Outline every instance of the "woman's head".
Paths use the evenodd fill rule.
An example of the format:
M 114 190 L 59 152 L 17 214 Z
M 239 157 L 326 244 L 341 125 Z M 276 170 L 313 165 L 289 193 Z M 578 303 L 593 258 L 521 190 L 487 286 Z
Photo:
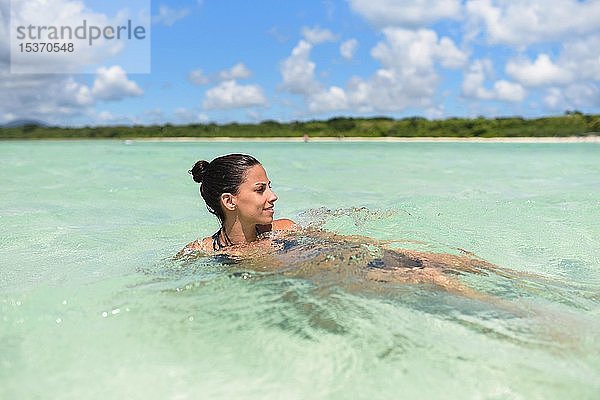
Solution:
M 241 154 L 230 154 L 216 158 L 210 162 L 203 160 L 197 161 L 189 172 L 197 183 L 201 184 L 200 193 L 209 211 L 217 216 L 222 225 L 228 216 L 236 216 L 240 221 L 248 223 L 265 224 L 272 222 L 273 211 L 272 207 L 277 198 L 270 188 L 270 182 L 262 165 L 252 156 Z

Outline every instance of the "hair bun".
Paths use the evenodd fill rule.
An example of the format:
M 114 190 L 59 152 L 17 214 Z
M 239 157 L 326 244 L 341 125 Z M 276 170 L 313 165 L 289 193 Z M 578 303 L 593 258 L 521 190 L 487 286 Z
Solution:
M 194 181 L 198 183 L 202 183 L 209 165 L 210 164 L 208 161 L 202 160 L 198 160 L 194 165 L 188 172 L 192 176 Z

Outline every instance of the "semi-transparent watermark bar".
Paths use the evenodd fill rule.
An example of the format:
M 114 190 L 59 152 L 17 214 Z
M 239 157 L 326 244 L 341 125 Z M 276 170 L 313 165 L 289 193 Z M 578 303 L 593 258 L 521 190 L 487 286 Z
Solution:
M 10 73 L 93 73 L 102 67 L 119 66 L 129 73 L 149 73 L 151 62 L 151 29 L 150 0 L 129 0 L 125 2 L 121 0 L 11 0 L 10 27 Z

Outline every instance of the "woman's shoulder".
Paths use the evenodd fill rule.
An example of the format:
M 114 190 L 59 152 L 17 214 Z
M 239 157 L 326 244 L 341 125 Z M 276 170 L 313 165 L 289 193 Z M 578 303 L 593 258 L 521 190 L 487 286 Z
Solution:
M 293 221 L 289 219 L 277 219 L 279 220 L 274 220 L 272 224 L 272 229 L 275 230 L 295 230 L 299 229 L 299 226 Z
M 257 232 L 260 236 L 260 234 L 272 231 L 286 231 L 297 230 L 301 228 L 293 221 L 289 219 L 279 219 L 274 221 L 270 224 L 264 225 L 256 225 Z

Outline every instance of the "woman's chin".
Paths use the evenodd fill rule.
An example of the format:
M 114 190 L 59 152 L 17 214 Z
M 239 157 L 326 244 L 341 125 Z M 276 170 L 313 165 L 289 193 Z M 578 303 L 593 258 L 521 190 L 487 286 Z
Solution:
M 265 217 L 261 223 L 263 225 L 267 225 L 272 223 L 274 219 L 272 215 L 271 216 Z

